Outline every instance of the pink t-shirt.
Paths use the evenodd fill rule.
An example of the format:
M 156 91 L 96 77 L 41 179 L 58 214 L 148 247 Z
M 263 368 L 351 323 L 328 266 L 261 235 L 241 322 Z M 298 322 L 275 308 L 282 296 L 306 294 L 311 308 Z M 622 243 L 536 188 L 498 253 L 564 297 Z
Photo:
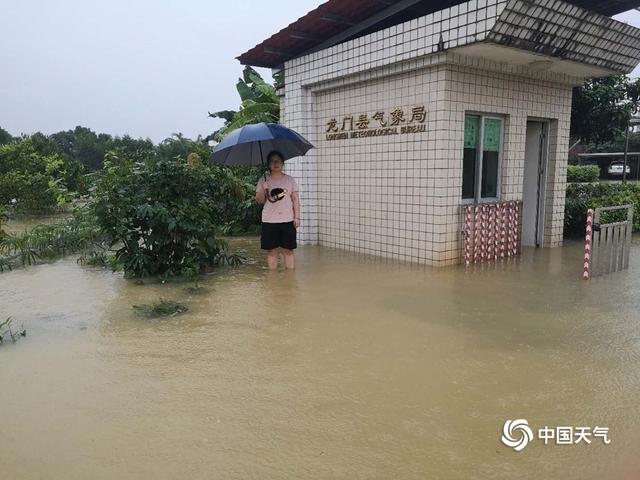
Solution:
M 292 222 L 294 218 L 293 203 L 291 197 L 291 193 L 299 191 L 296 181 L 289 175 L 283 174 L 280 178 L 276 179 L 267 174 L 267 185 L 270 191 L 271 199 L 267 198 L 262 211 L 262 223 L 279 223 Z M 256 187 L 257 191 L 264 190 L 264 176 L 262 176 Z

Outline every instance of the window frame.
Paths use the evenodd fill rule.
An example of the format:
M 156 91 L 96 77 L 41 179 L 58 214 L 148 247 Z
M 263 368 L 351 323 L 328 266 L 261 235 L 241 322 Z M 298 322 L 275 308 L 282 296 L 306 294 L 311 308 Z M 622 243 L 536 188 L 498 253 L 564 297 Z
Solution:
M 506 120 L 505 116 L 494 114 L 489 114 L 471 111 L 467 111 L 464 116 L 465 120 L 468 117 L 477 117 L 480 121 L 478 136 L 479 140 L 476 148 L 474 190 L 474 198 L 462 198 L 462 204 L 469 204 L 494 203 L 500 201 L 502 194 L 502 171 L 504 147 L 504 135 Z M 501 124 L 498 157 L 496 188 L 496 196 L 482 198 L 481 194 L 482 178 L 482 173 L 484 158 L 484 131 L 485 119 L 490 119 L 499 120 Z M 464 164 L 461 177 L 464 178 Z M 463 141 L 463 153 L 464 151 L 464 139 Z

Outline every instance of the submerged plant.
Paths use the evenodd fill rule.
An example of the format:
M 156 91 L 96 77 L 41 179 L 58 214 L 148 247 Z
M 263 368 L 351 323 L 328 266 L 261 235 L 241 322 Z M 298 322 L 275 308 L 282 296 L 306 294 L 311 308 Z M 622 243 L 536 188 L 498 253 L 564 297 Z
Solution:
M 160 299 L 160 301 L 150 304 L 134 305 L 133 308 L 135 312 L 148 318 L 152 318 L 174 316 L 181 314 L 188 311 L 188 307 L 184 304 L 177 302 Z
M 99 244 L 100 231 L 95 222 L 95 217 L 86 209 L 77 209 L 72 219 L 54 224 L 36 226 L 31 231 L 18 234 L 8 234 L 0 235 L 0 271 L 9 270 L 15 265 L 28 266 L 33 265 L 44 259 L 50 259 L 63 256 L 71 253 L 84 251 L 90 252 L 96 249 Z
M 10 262 L 5 258 L 0 256 L 0 273 L 5 272 L 3 271 L 8 271 L 12 270 L 12 266 Z
M 17 342 L 19 337 L 26 337 L 26 329 L 22 328 L 23 329 L 17 332 L 13 332 L 11 328 L 12 321 L 12 317 L 8 317 L 8 318 L 0 323 L 0 344 L 3 344 L 6 338 L 9 338 L 13 343 Z
M 217 265 L 237 266 L 241 265 L 247 261 L 246 257 L 242 255 L 238 254 L 228 254 L 225 252 L 221 252 L 217 259 Z
M 207 290 L 206 288 L 199 285 L 197 281 L 192 285 L 188 286 L 184 289 L 186 292 L 194 294 L 198 294 L 206 292 Z

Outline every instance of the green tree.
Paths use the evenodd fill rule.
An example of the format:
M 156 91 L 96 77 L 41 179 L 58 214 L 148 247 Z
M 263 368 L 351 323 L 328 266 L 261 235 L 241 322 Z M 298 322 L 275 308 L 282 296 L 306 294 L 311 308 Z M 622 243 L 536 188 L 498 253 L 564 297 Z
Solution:
M 616 135 L 612 140 L 598 144 L 592 143 L 586 144 L 587 151 L 591 153 L 604 152 L 623 152 L 625 148 L 625 144 L 626 140 L 624 131 Z M 629 134 L 629 152 L 636 152 L 640 151 L 640 132 L 634 132 Z
M 49 149 L 50 145 L 46 143 L 46 137 L 40 134 L 28 137 L 0 146 L 0 205 L 14 204 L 17 209 L 24 211 L 38 211 L 51 209 L 66 199 L 67 188 L 64 182 L 66 174 L 65 167 L 65 158 L 61 154 Z
M 236 87 L 241 99 L 240 109 L 236 111 L 225 110 L 213 113 L 209 112 L 209 117 L 222 119 L 226 121 L 223 127 L 212 134 L 209 138 L 220 141 L 230 132 L 245 125 L 262 122 L 271 123 L 279 123 L 280 115 L 280 101 L 274 86 L 267 84 L 253 68 L 246 66 L 243 72 L 243 77 L 238 80 Z M 281 77 L 273 76 L 276 82 L 281 84 Z
M 108 150 L 116 154 L 117 156 L 141 160 L 150 156 L 154 155 L 155 149 L 156 148 L 150 139 L 136 139 L 128 135 L 125 135 L 121 137 L 115 137 L 108 143 Z
M 0 127 L 0 145 L 2 145 L 11 142 L 13 139 L 12 135 L 7 131 Z
M 50 136 L 51 140 L 56 143 L 61 152 L 78 161 L 84 166 L 87 171 L 96 171 L 102 168 L 105 153 L 111 148 L 113 139 L 109 134 L 97 134 L 88 128 L 80 126 L 76 126 L 74 130 L 70 130 L 56 133 Z
M 95 187 L 95 199 L 92 204 L 98 224 L 112 246 L 118 246 L 115 257 L 123 266 L 126 276 L 132 277 L 192 275 L 228 259 L 225 253 L 226 243 L 216 237 L 216 233 L 225 220 L 230 205 L 242 200 L 242 190 L 237 181 L 221 168 L 204 164 L 190 164 L 179 158 L 158 159 L 151 156 L 141 163 L 109 154 L 105 160 L 105 173 L 98 181 Z
M 67 190 L 72 191 L 78 191 L 81 180 L 84 171 L 84 167 L 81 162 L 64 152 L 52 138 L 39 132 L 36 132 L 28 138 L 33 146 L 34 152 L 46 157 L 57 156 L 62 160 L 62 166 L 59 170 L 61 177 L 60 177 Z
M 640 79 L 633 80 L 626 76 L 622 75 L 589 80 L 581 87 L 576 87 L 573 92 L 573 99 L 571 117 L 571 130 L 570 135 L 572 139 L 581 140 L 586 143 L 600 144 L 614 141 L 627 127 L 627 123 L 631 114 L 637 110 L 640 100 Z

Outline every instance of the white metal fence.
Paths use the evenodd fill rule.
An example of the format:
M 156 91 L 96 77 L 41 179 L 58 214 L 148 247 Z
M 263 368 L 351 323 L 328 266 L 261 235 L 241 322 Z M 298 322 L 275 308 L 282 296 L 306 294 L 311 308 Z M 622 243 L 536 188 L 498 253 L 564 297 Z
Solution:
M 623 205 L 621 206 L 601 207 L 588 211 L 587 230 L 583 276 L 586 280 L 591 277 L 619 271 L 628 268 L 633 226 L 633 205 Z M 601 223 L 604 214 L 614 214 L 616 211 L 622 219 L 608 223 Z

